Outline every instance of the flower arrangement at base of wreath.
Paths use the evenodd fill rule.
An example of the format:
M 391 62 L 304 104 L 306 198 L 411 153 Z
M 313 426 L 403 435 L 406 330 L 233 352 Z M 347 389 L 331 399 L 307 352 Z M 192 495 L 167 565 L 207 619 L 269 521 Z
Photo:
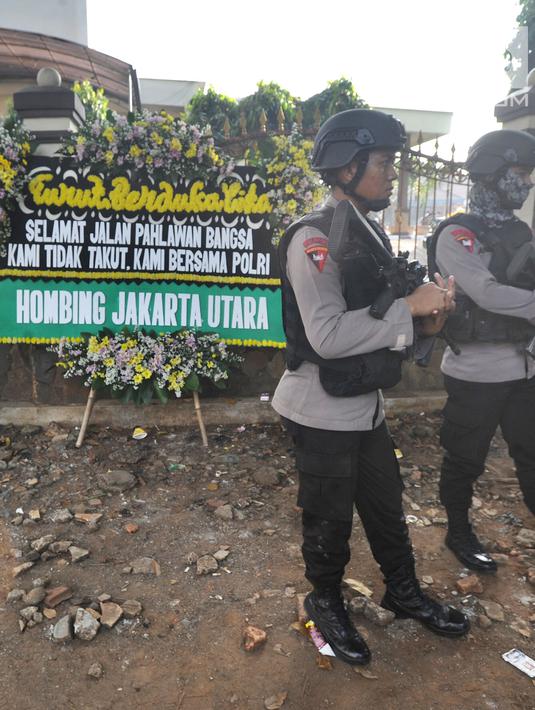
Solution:
M 65 377 L 82 377 L 85 385 L 97 390 L 106 389 L 115 397 L 120 397 L 124 403 L 148 404 L 155 396 L 160 402 L 166 402 L 171 394 L 179 397 L 186 391 L 198 392 L 204 379 L 223 389 L 226 385 L 230 367 L 239 363 L 241 358 L 229 350 L 216 334 L 202 334 L 187 330 L 162 334 L 126 328 L 117 334 L 105 328 L 96 335 L 85 336 L 81 341 L 75 342 L 64 339 L 48 349 L 58 355 L 57 366 L 63 368 Z

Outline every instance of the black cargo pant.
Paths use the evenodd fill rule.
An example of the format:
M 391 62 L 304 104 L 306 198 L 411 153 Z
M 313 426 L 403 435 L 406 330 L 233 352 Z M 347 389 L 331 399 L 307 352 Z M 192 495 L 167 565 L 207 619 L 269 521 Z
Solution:
M 392 442 L 385 422 L 372 431 L 332 431 L 306 427 L 287 420 L 282 420 L 294 439 L 299 480 L 298 505 L 302 506 L 303 540 L 302 552 L 306 567 L 305 577 L 317 588 L 339 585 L 350 557 L 349 540 L 352 528 L 353 506 L 357 508 L 373 554 L 386 579 L 405 564 L 413 565 L 414 561 L 401 501 L 403 486 Z
M 465 515 L 470 507 L 473 493 L 473 484 L 483 471 L 491 440 L 499 424 L 515 464 L 520 487 L 527 507 L 535 514 L 535 378 L 496 383 L 480 383 L 468 382 L 445 376 L 445 387 L 448 395 L 440 437 L 441 443 L 445 450 L 441 473 L 440 488 L 440 500 L 450 514 Z

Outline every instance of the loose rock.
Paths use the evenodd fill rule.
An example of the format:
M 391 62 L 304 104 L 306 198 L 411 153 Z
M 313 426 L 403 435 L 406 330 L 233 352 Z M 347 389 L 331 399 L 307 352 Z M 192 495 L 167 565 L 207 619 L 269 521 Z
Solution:
M 160 576 L 161 573 L 160 566 L 157 561 L 151 558 L 147 557 L 140 557 L 130 562 L 131 570 L 132 574 L 142 574 Z
M 52 640 L 56 642 L 64 642 L 73 639 L 71 619 L 68 613 L 59 619 L 56 623 L 54 627 L 52 636 Z
M 456 581 L 456 587 L 459 592 L 464 595 L 469 594 L 479 594 L 483 593 L 483 587 L 479 578 L 475 575 L 470 575 L 466 577 Z
M 90 554 L 90 551 L 76 546 L 70 546 L 69 551 L 71 555 L 72 562 L 75 563 L 87 558 Z
M 480 613 L 477 617 L 477 621 L 479 626 L 484 629 L 488 628 L 492 625 L 492 621 L 485 615 Z
M 143 608 L 140 602 L 136 600 L 127 600 L 122 604 L 123 616 L 129 619 L 134 618 L 140 615 Z
M 123 492 L 132 488 L 136 485 L 137 479 L 133 474 L 126 470 L 121 470 L 110 470 L 97 476 L 97 480 L 99 487 L 108 492 Z
M 69 599 L 73 596 L 71 590 L 66 586 L 60 586 L 48 590 L 48 592 L 44 600 L 44 602 L 47 607 L 54 608 L 62 602 Z
M 35 562 L 31 561 L 29 561 L 17 566 L 13 568 L 12 573 L 13 578 L 15 578 L 21 575 L 26 571 L 30 569 L 34 566 Z
M 527 528 L 523 528 L 522 527 L 515 538 L 515 543 L 523 547 L 531 548 L 535 548 L 535 531 Z
M 119 605 L 112 602 L 105 602 L 100 604 L 101 612 L 102 612 L 101 616 L 100 623 L 108 628 L 112 628 L 123 615 L 123 609 Z
M 34 605 L 33 606 L 29 606 L 24 608 L 19 611 L 20 616 L 27 621 L 30 621 L 33 617 L 36 612 L 38 612 L 38 607 Z
M 35 551 L 40 553 L 46 549 L 49 545 L 55 541 L 55 535 L 46 535 L 31 542 L 30 547 Z
M 205 555 L 197 559 L 196 565 L 197 571 L 197 575 L 204 575 L 209 574 L 218 570 L 218 563 L 216 559 L 211 555 Z
M 383 608 L 370 599 L 363 596 L 360 597 L 356 596 L 349 603 L 349 608 L 351 612 L 357 614 L 362 613 L 368 620 L 377 625 L 383 627 L 388 625 L 395 620 L 395 613 Z
M 503 622 L 505 618 L 503 608 L 497 603 L 492 601 L 484 600 L 479 600 L 479 604 L 482 608 L 490 620 L 494 621 Z
M 96 679 L 100 679 L 102 677 L 103 673 L 103 668 L 101 664 L 97 662 L 94 662 L 89 668 L 87 672 L 87 675 L 91 677 Z
M 234 518 L 234 514 L 231 505 L 225 503 L 225 505 L 217 507 L 215 511 L 214 510 L 214 515 L 219 518 L 225 520 L 231 520 Z
M 12 589 L 8 594 L 6 598 L 6 602 L 9 603 L 14 603 L 20 601 L 25 595 L 25 591 L 22 589 Z
M 70 521 L 73 517 L 73 516 L 67 507 L 62 509 L 58 509 L 51 512 L 48 516 L 49 520 L 54 523 L 64 523 Z
M 78 608 L 74 623 L 74 632 L 76 636 L 82 640 L 89 641 L 93 640 L 100 628 L 100 624 L 98 620 L 94 618 L 90 612 L 82 608 Z
M 88 524 L 94 525 L 103 517 L 103 513 L 76 513 L 74 517 L 77 521 Z
M 23 600 L 25 604 L 32 605 L 36 605 L 43 601 L 46 595 L 46 590 L 42 587 L 38 587 L 31 590 L 25 595 Z
M 520 617 L 516 617 L 510 625 L 511 628 L 520 634 L 525 638 L 530 639 L 532 635 L 530 624 L 526 621 Z
M 255 470 L 253 474 L 253 478 L 255 482 L 259 485 L 267 487 L 270 486 L 274 486 L 279 484 L 279 475 L 277 471 L 273 468 L 269 467 L 263 467 Z
M 286 700 L 288 695 L 287 690 L 277 694 L 269 697 L 264 700 L 264 706 L 266 710 L 278 710 L 282 707 Z
M 243 633 L 243 644 L 244 650 L 250 652 L 258 649 L 267 641 L 267 635 L 265 631 L 249 624 L 245 629 Z

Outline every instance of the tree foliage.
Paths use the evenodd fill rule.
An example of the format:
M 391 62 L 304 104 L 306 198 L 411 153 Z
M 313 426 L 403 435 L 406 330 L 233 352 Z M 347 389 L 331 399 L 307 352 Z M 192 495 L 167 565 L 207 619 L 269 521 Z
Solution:
M 324 121 L 332 115 L 341 111 L 353 108 L 367 108 L 368 104 L 362 99 L 361 99 L 351 81 L 343 77 L 339 79 L 329 82 L 328 87 L 321 92 L 312 96 L 302 103 L 303 119 L 304 125 L 313 125 L 316 115 L 316 111 L 319 110 L 320 122 Z
M 301 110 L 304 131 L 312 132 L 318 118 L 321 123 L 333 114 L 347 109 L 368 107 L 367 103 L 361 98 L 350 80 L 342 78 L 329 82 L 326 89 L 303 101 L 275 82 L 259 82 L 254 93 L 237 101 L 214 91 L 211 87 L 205 95 L 200 89 L 192 100 L 186 111 L 186 121 L 200 125 L 210 124 L 216 138 L 221 136 L 226 116 L 231 128 L 230 135 L 239 135 L 241 131 L 240 119 L 245 119 L 245 126 L 248 132 L 253 133 L 260 129 L 260 119 L 263 111 L 266 117 L 268 130 L 277 131 L 281 116 L 287 129 L 295 122 L 298 109 Z
M 205 94 L 201 89 L 196 93 L 186 109 L 186 114 L 185 118 L 188 123 L 203 126 L 210 125 L 213 133 L 215 137 L 222 137 L 224 124 L 227 117 L 231 126 L 236 130 L 238 123 L 239 116 L 238 101 L 223 94 L 217 93 L 211 86 Z
M 516 19 L 519 24 L 528 28 L 528 70 L 531 71 L 535 66 L 535 0 L 519 0 L 521 11 Z

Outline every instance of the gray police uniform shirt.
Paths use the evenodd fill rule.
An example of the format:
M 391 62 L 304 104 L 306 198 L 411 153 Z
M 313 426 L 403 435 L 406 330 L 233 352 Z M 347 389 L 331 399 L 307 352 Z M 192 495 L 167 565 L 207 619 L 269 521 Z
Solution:
M 383 348 L 399 348 L 410 346 L 413 341 L 413 323 L 408 303 L 403 299 L 396 300 L 381 321 L 369 315 L 368 308 L 348 311 L 343 294 L 343 278 L 337 265 L 328 254 L 319 267 L 311 254 L 306 252 L 308 240 L 327 239 L 317 228 L 306 226 L 299 229 L 292 238 L 287 255 L 287 275 L 295 294 L 307 337 L 314 350 L 323 358 L 332 359 L 367 353 Z M 279 414 L 297 423 L 314 428 L 343 431 L 371 430 L 384 420 L 383 398 L 380 390 L 353 397 L 334 397 L 327 394 L 320 383 L 318 365 L 304 361 L 296 371 L 285 371 L 275 391 L 272 405 Z M 324 204 L 335 207 L 338 201 L 331 196 Z
M 499 283 L 488 269 L 492 256 L 477 239 L 474 233 L 460 225 L 451 224 L 446 227 L 438 237 L 436 259 L 441 274 L 455 276 L 457 293 L 467 295 L 482 308 L 495 313 L 523 318 L 535 325 L 535 292 L 521 289 Z M 523 343 L 477 343 L 460 343 L 461 354 L 456 356 L 448 346 L 443 357 L 441 369 L 444 374 L 462 380 L 472 382 L 501 382 L 531 378 L 535 375 L 535 361 L 526 353 Z

